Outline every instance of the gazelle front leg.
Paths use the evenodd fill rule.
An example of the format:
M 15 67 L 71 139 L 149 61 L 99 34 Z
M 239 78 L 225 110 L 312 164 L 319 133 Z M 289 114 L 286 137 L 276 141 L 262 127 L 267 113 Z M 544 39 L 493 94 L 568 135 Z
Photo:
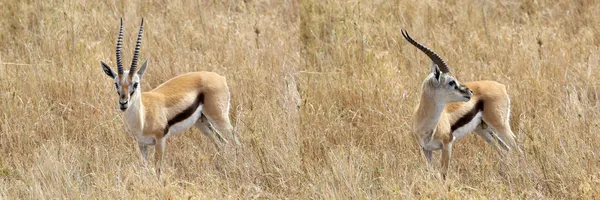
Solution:
M 428 150 L 426 150 L 423 146 L 422 150 L 426 159 L 427 165 L 430 166 L 432 161 L 432 151 Z
M 144 167 L 147 167 L 148 153 L 148 145 L 138 142 L 138 146 L 141 154 L 142 159 L 142 163 Z
M 160 137 L 162 138 L 156 138 L 155 151 L 155 165 L 157 176 L 160 177 L 161 171 L 163 155 L 165 150 L 165 144 L 166 138 L 164 137 Z
M 447 142 L 445 141 L 442 148 L 442 176 L 444 180 L 446 179 L 448 170 L 449 168 L 449 164 L 451 159 L 452 147 L 452 141 Z
M 138 145 L 142 159 L 142 165 L 143 163 L 144 167 L 147 167 L 148 157 L 148 147 L 149 145 L 153 145 L 155 144 L 155 140 L 153 137 L 143 136 L 138 136 L 137 140 L 138 144 Z

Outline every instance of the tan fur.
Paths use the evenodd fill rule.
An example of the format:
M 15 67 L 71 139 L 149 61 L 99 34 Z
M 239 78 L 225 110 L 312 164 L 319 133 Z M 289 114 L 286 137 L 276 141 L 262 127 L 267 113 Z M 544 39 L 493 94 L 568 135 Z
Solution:
M 167 81 L 151 91 L 143 92 L 141 96 L 141 101 L 142 109 L 137 110 L 129 108 L 126 112 L 126 117 L 136 115 L 127 113 L 136 112 L 141 116 L 138 121 L 134 116 L 127 120 L 129 127 L 137 127 L 137 124 L 143 124 L 143 129 L 138 129 L 134 128 L 130 131 L 136 136 L 144 136 L 154 138 L 156 147 L 155 160 L 158 173 L 160 173 L 160 167 L 164 149 L 165 131 L 168 127 L 168 120 L 174 117 L 185 110 L 189 105 L 193 104 L 194 100 L 200 93 L 204 94 L 204 99 L 202 115 L 212 119 L 211 123 L 219 132 L 210 133 L 205 129 L 200 129 L 204 134 L 211 137 L 216 146 L 219 146 L 216 138 L 211 134 L 223 135 L 233 138 L 234 142 L 238 143 L 237 139 L 232 134 L 232 127 L 230 123 L 228 115 L 229 97 L 229 90 L 225 78 L 213 72 L 193 72 L 178 76 Z M 148 148 L 141 143 L 140 148 Z M 143 149 L 141 154 L 146 154 Z M 132 102 L 137 100 L 132 98 Z
M 148 61 L 147 58 L 138 70 L 137 61 L 141 45 L 143 28 L 143 18 L 142 20 L 130 72 L 123 69 L 121 58 L 121 46 L 123 31 L 123 25 L 121 19 L 121 27 L 117 43 L 117 73 L 112 71 L 111 67 L 101 61 L 101 65 L 104 73 L 113 79 L 119 96 L 119 108 L 124 111 L 125 123 L 130 133 L 137 138 L 143 162 L 147 164 L 148 145 L 155 145 L 155 155 L 156 171 L 159 176 L 167 137 L 185 130 L 193 125 L 200 129 L 204 134 L 212 138 L 215 146 L 220 147 L 219 142 L 228 143 L 222 136 L 223 134 L 239 145 L 239 142 L 232 132 L 233 129 L 229 120 L 229 106 L 230 96 L 225 77 L 212 72 L 193 72 L 174 77 L 148 92 L 141 92 L 140 84 L 147 67 Z
M 430 111 L 436 102 L 429 102 L 427 98 L 422 98 L 415 111 L 414 126 L 413 128 L 419 140 L 423 140 L 423 137 L 428 137 L 433 136 L 431 143 L 440 144 L 439 148 L 427 149 L 424 148 L 425 154 L 432 153 L 427 151 L 442 149 L 442 173 L 445 178 L 448 171 L 453 140 L 451 130 L 451 125 L 453 124 L 473 108 L 478 100 L 483 100 L 484 106 L 482 113 L 482 119 L 493 131 L 493 133 L 499 137 L 500 141 L 506 143 L 509 148 L 518 148 L 514 139 L 514 135 L 510 129 L 509 118 L 509 98 L 505 86 L 499 83 L 492 81 L 477 81 L 463 84 L 468 88 L 474 92 L 471 98 L 468 102 L 459 102 L 446 104 L 439 116 L 439 120 L 434 125 L 429 132 L 418 131 L 423 124 L 431 119 L 435 113 Z M 497 146 L 489 138 L 491 137 L 483 130 L 474 130 L 487 142 L 497 148 Z
M 505 86 L 495 81 L 478 81 L 466 83 L 461 85 L 455 77 L 451 75 L 448 67 L 442 59 L 433 51 L 412 39 L 407 32 L 403 31 L 404 38 L 427 55 L 432 61 L 431 72 L 423 82 L 420 100 L 415 109 L 413 121 L 413 131 L 419 143 L 428 162 L 432 160 L 432 151 L 442 149 L 442 177 L 446 177 L 451 157 L 453 141 L 471 132 L 475 132 L 489 144 L 493 145 L 497 149 L 494 139 L 507 151 L 514 147 L 519 151 L 509 124 L 510 102 Z M 455 123 L 457 128 L 453 131 L 452 127 Z M 463 116 L 465 120 L 460 121 Z
M 175 77 L 160 85 L 156 88 L 150 91 L 142 93 L 142 100 L 146 113 L 144 131 L 143 135 L 159 137 L 156 135 L 161 135 L 166 127 L 168 120 L 180 113 L 192 104 L 198 94 L 203 93 L 205 98 L 204 103 L 204 107 L 202 113 L 209 116 L 214 116 L 215 119 L 222 120 L 220 115 L 224 114 L 222 110 L 228 104 L 229 98 L 227 95 L 228 89 L 225 78 L 213 72 L 192 72 Z

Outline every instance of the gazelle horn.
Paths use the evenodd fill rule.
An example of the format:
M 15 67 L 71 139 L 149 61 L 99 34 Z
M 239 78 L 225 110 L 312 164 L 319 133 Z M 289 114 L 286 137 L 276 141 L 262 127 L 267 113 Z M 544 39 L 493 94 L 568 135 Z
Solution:
M 143 17 L 142 20 L 139 31 L 136 45 L 132 61 L 131 67 L 129 72 L 129 76 L 133 76 L 136 72 L 137 65 L 140 49 L 141 48 L 142 36 L 144 21 Z
M 120 30 L 119 35 L 117 40 L 116 51 L 116 58 L 117 64 L 118 74 L 121 75 L 125 72 L 123 71 L 122 58 L 122 49 L 123 31 L 123 21 L 121 17 L 120 24 Z
M 408 41 L 415 46 L 420 50 L 426 54 L 439 68 L 441 72 L 445 73 L 449 73 L 450 71 L 448 67 L 441 57 L 433 51 L 421 44 L 412 39 L 405 30 L 402 30 L 402 34 L 407 41 Z

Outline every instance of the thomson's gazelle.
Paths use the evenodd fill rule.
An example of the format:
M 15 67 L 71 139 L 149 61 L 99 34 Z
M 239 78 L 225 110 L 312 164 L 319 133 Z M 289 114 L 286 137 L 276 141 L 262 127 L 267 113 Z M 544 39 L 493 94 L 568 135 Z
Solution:
M 141 92 L 140 83 L 148 64 L 148 58 L 136 72 L 142 38 L 143 24 L 142 20 L 130 70 L 125 72 L 122 65 L 121 50 L 123 35 L 123 24 L 122 19 L 116 49 L 117 73 L 113 72 L 107 64 L 101 61 L 101 65 L 105 74 L 114 79 L 114 84 L 117 90 L 119 107 L 124 113 L 125 121 L 130 133 L 137 138 L 144 165 L 147 161 L 148 145 L 155 145 L 155 158 L 156 170 L 159 175 L 165 147 L 165 142 L 168 137 L 186 130 L 193 125 L 200 129 L 205 135 L 211 137 L 216 146 L 227 142 L 224 135 L 238 144 L 237 138 L 233 134 L 229 118 L 230 94 L 225 78 L 215 73 L 209 72 L 195 72 L 183 74 L 168 80 L 149 92 Z
M 423 52 L 431 59 L 431 72 L 422 83 L 422 90 L 419 103 L 416 108 L 414 115 L 413 130 L 428 162 L 431 162 L 433 150 L 442 150 L 442 177 L 446 177 L 450 162 L 453 142 L 458 139 L 474 131 L 487 142 L 497 148 L 494 139 L 505 149 L 518 148 L 509 124 L 510 102 L 505 86 L 495 81 L 478 81 L 461 84 L 452 76 L 446 63 L 433 51 L 412 39 L 405 30 L 401 31 L 406 40 Z

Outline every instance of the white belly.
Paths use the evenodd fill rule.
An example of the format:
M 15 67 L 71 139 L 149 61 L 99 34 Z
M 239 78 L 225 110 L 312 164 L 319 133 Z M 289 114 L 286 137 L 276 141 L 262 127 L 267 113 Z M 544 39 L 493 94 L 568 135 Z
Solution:
M 471 121 L 459 128 L 455 130 L 452 134 L 453 138 L 452 141 L 456 140 L 474 131 L 481 122 L 482 120 L 482 112 L 478 112 L 472 119 Z
M 201 115 L 202 111 L 202 106 L 204 105 L 200 105 L 194 113 L 189 117 L 188 118 L 170 126 L 166 135 L 167 136 L 171 136 L 182 132 L 188 129 L 197 122 Z

